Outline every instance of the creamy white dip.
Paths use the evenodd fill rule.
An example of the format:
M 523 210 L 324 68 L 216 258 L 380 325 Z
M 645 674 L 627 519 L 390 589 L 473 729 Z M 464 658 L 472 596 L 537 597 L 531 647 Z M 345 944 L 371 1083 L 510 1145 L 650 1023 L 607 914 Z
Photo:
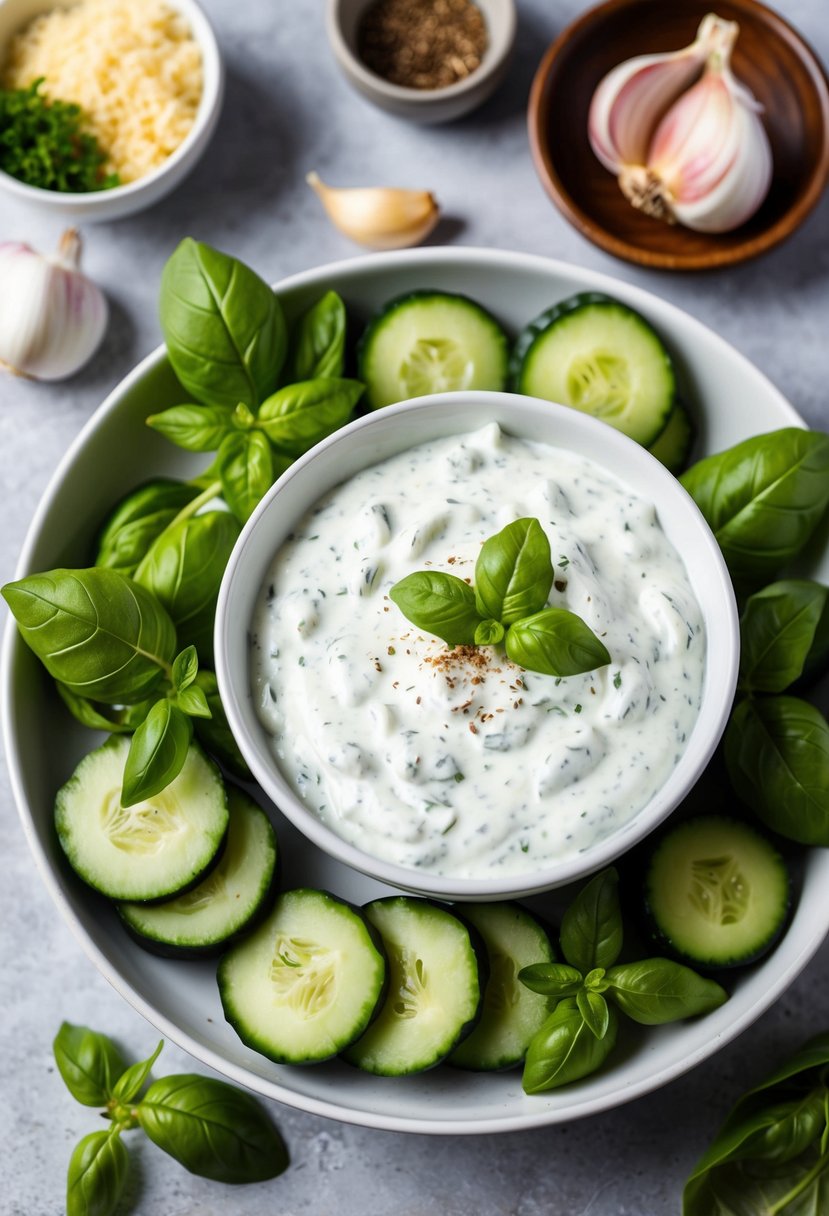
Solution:
M 705 645 L 701 613 L 680 558 L 659 526 L 655 509 L 597 463 L 549 446 L 506 436 L 494 423 L 472 434 L 426 443 L 363 471 L 322 498 L 277 553 L 263 587 L 252 625 L 252 677 L 255 699 L 282 773 L 311 810 L 341 836 L 375 857 L 438 874 L 467 878 L 536 870 L 548 861 L 576 855 L 630 820 L 664 783 L 684 749 L 700 706 Z M 537 517 L 550 540 L 555 575 L 548 602 L 576 612 L 604 642 L 613 661 L 595 672 L 563 679 L 522 671 L 494 647 L 456 653 L 411 625 L 387 596 L 391 585 L 417 569 L 443 570 L 471 580 L 481 543 L 507 524 L 522 517 Z

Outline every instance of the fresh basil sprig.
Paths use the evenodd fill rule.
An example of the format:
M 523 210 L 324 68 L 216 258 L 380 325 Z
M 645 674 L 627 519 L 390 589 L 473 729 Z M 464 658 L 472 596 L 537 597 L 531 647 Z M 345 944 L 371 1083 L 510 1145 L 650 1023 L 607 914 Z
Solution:
M 535 1093 L 569 1083 L 596 1071 L 605 1061 L 615 1044 L 618 1025 L 617 1009 L 641 1025 L 658 1025 L 707 1012 L 722 1004 L 728 996 L 719 984 L 667 959 L 653 958 L 617 964 L 623 945 L 623 924 L 618 895 L 618 873 L 611 868 L 597 874 L 576 896 L 563 915 L 560 936 L 561 951 L 567 962 L 537 964 L 522 968 L 517 978 L 529 989 L 547 997 L 554 1006 L 550 1015 L 528 1047 L 522 1084 L 526 1092 Z
M 829 602 L 829 588 L 810 580 L 784 580 L 770 585 L 753 595 L 747 601 L 740 621 L 741 649 L 739 684 L 742 690 L 769 693 L 782 693 L 801 676 L 813 652 L 817 636 Z
M 395 583 L 388 595 L 415 626 L 442 639 L 450 646 L 496 645 L 504 641 L 508 658 L 523 668 L 562 678 L 589 671 L 608 664 L 612 658 L 602 642 L 577 615 L 559 607 L 544 607 L 554 578 L 549 541 L 537 518 L 518 519 L 484 542 L 476 562 L 474 587 L 455 575 L 438 571 L 417 571 Z
M 346 311 L 343 301 L 335 291 L 328 291 L 301 316 L 291 336 L 288 366 L 288 378 L 291 383 L 319 378 L 339 378 L 343 373 L 346 332 Z
M 795 1055 L 758 1086 L 740 1098 L 686 1182 L 683 1197 L 682 1216 L 706 1216 L 715 1211 L 721 1216 L 743 1216 L 748 1213 L 766 1213 L 783 1216 L 825 1212 L 829 1193 L 829 1088 L 826 1083 L 829 1060 L 829 1034 L 823 1034 L 801 1048 Z
M 149 1083 L 151 1070 L 163 1046 L 162 1040 L 149 1057 L 128 1067 L 110 1038 L 84 1027 L 63 1023 L 54 1041 L 54 1054 L 60 1073 L 73 1096 L 85 1105 L 101 1107 L 110 1127 L 84 1136 L 71 1155 L 67 1180 L 67 1216 L 112 1216 L 122 1197 L 129 1167 L 128 1152 L 121 1135 L 141 1128 L 149 1139 L 193 1174 L 225 1183 L 238 1184 L 267 1180 L 283 1173 L 290 1163 L 285 1143 L 259 1103 L 250 1095 L 224 1082 L 192 1074 L 171 1076 Z

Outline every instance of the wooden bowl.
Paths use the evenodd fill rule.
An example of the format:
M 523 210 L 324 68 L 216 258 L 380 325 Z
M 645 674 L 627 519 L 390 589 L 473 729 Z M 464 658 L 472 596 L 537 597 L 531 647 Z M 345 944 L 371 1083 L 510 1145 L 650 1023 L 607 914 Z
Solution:
M 556 206 L 590 241 L 617 257 L 651 267 L 674 270 L 714 269 L 738 263 L 768 251 L 793 233 L 816 204 L 829 178 L 829 84 L 823 67 L 813 51 L 784 19 L 755 0 L 607 0 L 571 24 L 546 51 L 533 82 L 528 111 L 530 141 L 537 172 Z M 765 108 L 764 120 L 773 151 L 774 175 L 769 194 L 759 211 L 738 229 L 726 234 L 704 234 L 654 219 L 635 210 L 623 196 L 614 178 L 594 156 L 587 135 L 589 105 L 595 88 L 611 67 L 635 55 L 676 50 L 692 42 L 701 19 L 710 11 L 741 26 L 732 62 L 736 77 L 747 85 Z

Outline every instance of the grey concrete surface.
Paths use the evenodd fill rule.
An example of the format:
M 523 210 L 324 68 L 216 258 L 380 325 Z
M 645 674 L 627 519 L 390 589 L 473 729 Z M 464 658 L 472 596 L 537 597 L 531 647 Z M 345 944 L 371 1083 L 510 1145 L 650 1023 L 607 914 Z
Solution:
M 324 39 L 322 0 L 203 0 L 219 32 L 228 68 L 227 100 L 218 135 L 200 166 L 173 196 L 142 216 L 87 231 L 86 267 L 110 295 L 113 316 L 105 344 L 93 362 L 70 382 L 49 387 L 0 378 L 0 456 L 2 576 L 10 577 L 33 511 L 58 459 L 105 394 L 160 338 L 154 305 L 161 266 L 181 235 L 193 234 L 247 259 L 268 279 L 357 252 L 325 222 L 302 177 L 311 168 L 338 184 L 383 182 L 429 188 L 438 193 L 448 218 L 434 236 L 439 241 L 533 251 L 606 271 L 651 289 L 708 323 L 762 368 L 813 425 L 828 427 L 826 333 L 829 320 L 829 200 L 823 203 L 794 240 L 760 262 L 712 276 L 665 276 L 617 263 L 588 244 L 553 211 L 534 174 L 525 136 L 524 108 L 532 72 L 549 40 L 586 5 L 579 0 L 520 0 L 519 44 L 510 80 L 486 107 L 454 126 L 429 130 L 407 126 L 369 107 L 341 79 Z M 682 1180 L 735 1097 L 775 1061 L 829 1022 L 829 949 L 826 945 L 786 995 L 739 1040 L 666 1089 L 609 1113 L 567 1126 L 494 1138 L 421 1138 L 370 1131 L 272 1107 L 292 1152 L 292 1170 L 271 1183 L 233 1190 L 192 1177 L 147 1143 L 136 1146 L 128 1199 L 136 1216 L 266 1216 L 387 1216 L 664 1216 L 678 1212 Z M 65 1167 L 75 1140 L 96 1126 L 96 1112 L 77 1106 L 63 1088 L 51 1059 L 51 1041 L 62 1018 L 107 1030 L 136 1056 L 151 1051 L 156 1032 L 106 984 L 63 923 L 33 867 L 4 774 L 0 782 L 3 847 L 0 911 L 0 1209 L 3 1216 L 54 1216 L 64 1210 Z M 45 249 L 57 239 L 59 226 L 4 201 L 0 202 L 0 239 L 24 239 Z M 778 6 L 829 60 L 826 0 L 786 0 Z M 162 1059 L 166 1071 L 189 1071 L 193 1061 L 169 1044 Z

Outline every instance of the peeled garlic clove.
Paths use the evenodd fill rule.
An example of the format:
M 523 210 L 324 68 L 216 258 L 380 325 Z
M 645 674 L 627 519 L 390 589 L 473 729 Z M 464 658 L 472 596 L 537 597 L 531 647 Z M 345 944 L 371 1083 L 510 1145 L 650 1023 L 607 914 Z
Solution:
M 701 72 L 714 41 L 722 27 L 733 25 L 709 13 L 701 22 L 694 42 L 677 52 L 637 56 L 618 65 L 601 81 L 592 98 L 588 121 L 588 134 L 594 153 L 606 168 L 617 175 L 627 166 L 644 165 L 654 132 L 663 114 L 691 85 Z
M 620 177 L 620 185 L 634 204 L 646 211 L 680 223 L 693 230 L 710 233 L 732 231 L 754 214 L 767 194 L 772 178 L 772 156 L 768 137 L 759 116 L 761 108 L 749 90 L 735 79 L 730 68 L 730 58 L 737 32 L 734 27 L 711 54 L 702 78 L 670 108 L 657 128 L 647 159 L 646 176 Z
M 433 230 L 439 219 L 439 207 L 430 192 L 380 187 L 356 188 L 332 188 L 323 183 L 316 173 L 307 174 L 306 180 L 319 197 L 331 221 L 340 231 L 358 244 L 377 250 L 397 249 L 417 245 Z
M 17 374 L 41 380 L 62 380 L 78 371 L 91 357 L 102 339 L 108 319 L 107 303 L 99 288 L 80 272 L 81 240 L 76 230 L 70 229 L 63 233 L 57 253 L 44 257 L 24 243 L 0 243 L 0 365 Z

